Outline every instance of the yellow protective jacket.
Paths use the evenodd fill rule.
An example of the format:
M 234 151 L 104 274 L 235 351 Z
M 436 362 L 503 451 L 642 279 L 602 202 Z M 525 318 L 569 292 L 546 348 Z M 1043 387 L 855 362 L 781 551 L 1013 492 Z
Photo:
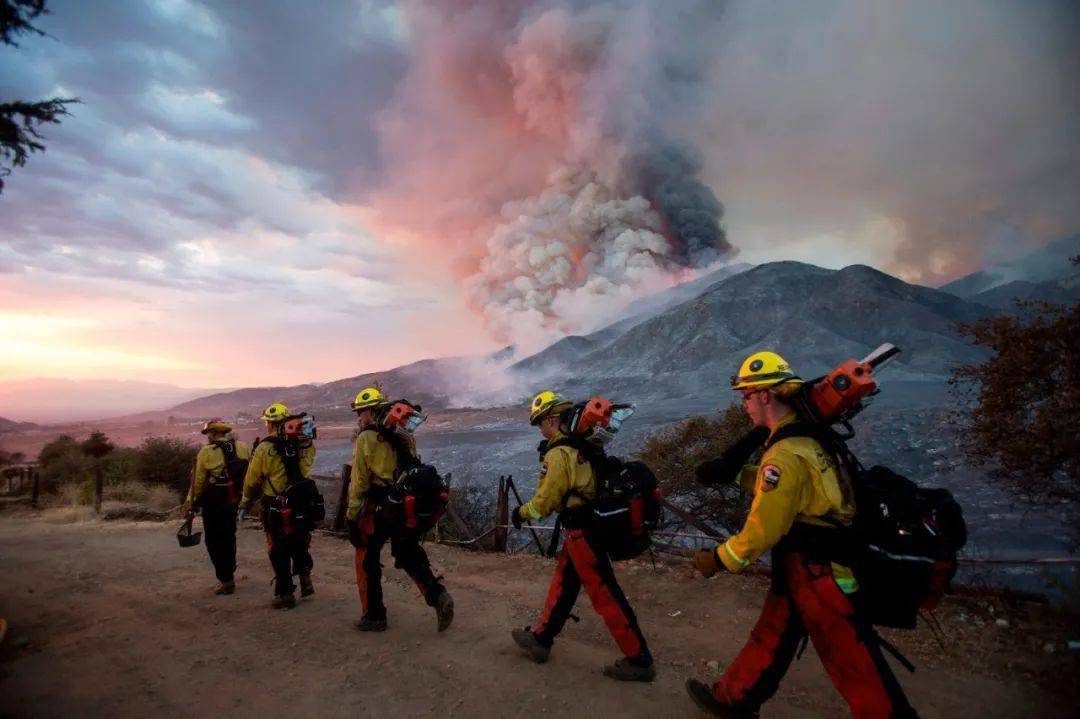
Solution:
M 739 572 L 772 548 L 789 532 L 795 522 L 832 527 L 834 522 L 849 524 L 854 515 L 854 505 L 849 493 L 842 490 L 841 479 L 834 458 L 814 439 L 807 437 L 788 437 L 780 440 L 766 450 L 759 465 L 745 467 L 739 479 L 743 487 L 754 492 L 754 499 L 742 530 L 717 548 L 717 557 L 729 571 Z M 794 421 L 796 416 L 792 413 L 779 422 L 778 429 Z
M 197 454 L 192 484 L 186 500 L 186 505 L 190 507 L 197 507 L 200 499 L 208 486 L 227 479 L 225 475 L 225 458 L 223 450 L 216 443 L 211 443 L 202 447 Z M 229 437 L 234 442 L 237 458 L 242 459 L 249 459 L 251 452 L 249 446 L 242 442 Z
M 288 479 L 284 463 L 271 440 L 264 440 L 258 444 L 251 456 L 244 482 L 242 506 L 247 507 L 254 497 L 255 491 L 260 491 L 264 497 L 274 497 L 285 488 Z M 316 453 L 314 445 L 309 443 L 301 448 L 299 466 L 302 476 L 306 478 L 310 477 Z
M 388 488 L 393 485 L 398 464 L 397 454 L 393 446 L 375 428 L 369 428 L 360 432 L 355 441 L 348 495 L 347 519 L 355 520 L 363 510 L 367 502 L 369 491 L 372 485 Z M 417 456 L 415 444 L 410 438 L 401 437 L 411 455 Z
M 576 507 L 595 497 L 596 479 L 592 466 L 578 450 L 570 446 L 563 445 L 551 448 L 545 452 L 535 494 L 520 510 L 521 516 L 530 521 L 539 521 L 556 511 L 562 508 L 564 499 L 568 494 L 567 507 Z M 565 436 L 560 434 L 550 440 L 549 445 L 556 443 Z

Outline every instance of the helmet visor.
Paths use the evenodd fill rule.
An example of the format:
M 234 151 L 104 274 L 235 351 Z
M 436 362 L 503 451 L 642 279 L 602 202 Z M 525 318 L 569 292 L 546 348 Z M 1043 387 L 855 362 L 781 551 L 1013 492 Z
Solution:
M 403 427 L 406 432 L 411 433 L 415 432 L 418 427 L 426 421 L 427 417 L 418 413 L 414 413 L 409 415 L 406 419 Z
M 634 414 L 636 408 L 631 405 L 613 408 L 607 428 L 613 432 L 617 432 L 621 426 L 621 424 Z

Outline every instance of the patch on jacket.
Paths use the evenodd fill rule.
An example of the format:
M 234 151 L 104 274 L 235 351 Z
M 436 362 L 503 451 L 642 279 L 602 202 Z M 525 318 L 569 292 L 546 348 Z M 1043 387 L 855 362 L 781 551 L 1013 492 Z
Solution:
M 771 491 L 777 488 L 780 480 L 781 474 L 780 468 L 774 465 L 766 465 L 761 469 L 762 478 L 761 491 L 766 492 Z
M 539 476 L 542 480 L 545 477 L 548 471 L 548 466 L 546 462 L 541 464 L 541 468 Z

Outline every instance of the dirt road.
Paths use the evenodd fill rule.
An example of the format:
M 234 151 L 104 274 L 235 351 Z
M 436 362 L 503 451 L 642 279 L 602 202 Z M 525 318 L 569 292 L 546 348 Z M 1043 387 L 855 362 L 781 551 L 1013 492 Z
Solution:
M 708 581 L 693 577 L 684 567 L 652 567 L 647 563 L 620 565 L 625 586 L 658 659 L 660 675 L 656 685 L 623 685 L 604 678 L 599 671 L 618 651 L 584 598 L 546 666 L 533 665 L 517 653 L 508 630 L 528 624 L 543 601 L 552 563 L 535 557 L 480 555 L 440 546 L 429 547 L 436 570 L 444 575 L 457 603 L 457 619 L 447 634 L 436 635 L 434 616 L 385 556 L 390 631 L 382 635 L 358 634 L 350 626 L 359 613 L 349 544 L 333 537 L 317 535 L 314 544 L 316 595 L 292 611 L 269 610 L 270 573 L 260 532 L 241 531 L 238 592 L 232 597 L 211 597 L 212 574 L 204 549 L 178 549 L 171 524 L 121 522 L 62 524 L 10 516 L 0 519 L 0 614 L 12 625 L 0 654 L 0 716 L 222 716 L 248 717 L 427 716 L 488 717 L 586 716 L 698 717 L 681 686 L 686 676 L 710 677 L 707 662 L 729 663 L 752 627 L 764 589 L 763 579 L 725 576 Z M 1012 620 L 1008 628 L 947 622 L 949 655 L 916 634 L 902 642 L 920 669 L 901 678 L 923 717 L 1071 716 L 1076 701 L 1074 682 L 1057 680 L 1075 675 L 1075 658 L 1025 649 L 1040 642 L 1037 623 Z M 795 663 L 778 696 L 766 708 L 765 717 L 843 716 L 847 713 L 811 650 Z M 1070 694 L 1050 694 L 1025 676 L 1065 688 Z

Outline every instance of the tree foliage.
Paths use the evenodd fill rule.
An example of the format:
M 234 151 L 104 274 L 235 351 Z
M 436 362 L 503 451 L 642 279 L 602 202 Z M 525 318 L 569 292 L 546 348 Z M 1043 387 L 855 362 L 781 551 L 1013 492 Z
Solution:
M 31 153 L 45 151 L 44 138 L 39 129 L 46 124 L 59 124 L 62 116 L 69 115 L 67 105 L 79 102 L 77 98 L 53 98 L 37 101 L 16 100 L 0 103 L 0 194 L 4 188 L 3 178 L 11 174 L 13 168 L 24 166 Z M 17 37 L 24 34 L 46 35 L 32 23 L 38 17 L 48 12 L 45 0 L 0 0 L 0 43 L 18 48 Z
M 1067 306 L 1030 302 L 1027 308 L 1035 310 L 1024 317 L 996 316 L 959 328 L 975 345 L 989 348 L 993 355 L 984 363 L 961 366 L 954 371 L 951 381 L 957 397 L 975 400 L 970 416 L 961 415 L 963 448 L 968 459 L 978 466 L 989 466 L 993 475 L 1030 497 L 1080 499 L 1080 303 Z
M 731 531 L 742 525 L 750 500 L 737 486 L 704 487 L 696 482 L 695 471 L 697 465 L 717 457 L 753 428 L 749 418 L 741 404 L 730 407 L 714 418 L 700 417 L 691 418 L 646 439 L 643 448 L 635 455 L 653 470 L 665 495 L 673 499 L 684 509 L 718 526 Z
M 181 494 L 187 491 L 198 447 L 176 438 L 166 437 L 147 437 L 139 448 L 132 468 L 135 479 L 145 483 L 166 485 Z
M 96 463 L 100 466 L 106 485 L 118 485 L 127 482 L 167 486 L 178 494 L 186 492 L 198 447 L 175 438 L 147 437 L 138 448 L 116 448 L 104 433 L 94 432 L 82 443 L 67 435 L 62 435 L 43 447 L 38 458 L 43 486 L 46 491 L 55 491 L 65 484 L 85 482 L 92 478 Z
M 46 0 L 0 0 L 0 43 L 17 47 L 16 37 L 23 34 L 44 35 L 45 33 L 33 25 L 33 21 L 40 16 L 48 13 L 46 6 Z
M 64 484 L 83 482 L 91 478 L 92 466 L 91 460 L 83 451 L 80 443 L 68 435 L 62 435 L 44 446 L 38 456 L 42 486 L 47 491 L 54 491 Z
M 80 447 L 87 456 L 100 459 L 113 451 L 114 446 L 103 432 L 97 431 L 93 431 L 89 437 L 80 444 Z

